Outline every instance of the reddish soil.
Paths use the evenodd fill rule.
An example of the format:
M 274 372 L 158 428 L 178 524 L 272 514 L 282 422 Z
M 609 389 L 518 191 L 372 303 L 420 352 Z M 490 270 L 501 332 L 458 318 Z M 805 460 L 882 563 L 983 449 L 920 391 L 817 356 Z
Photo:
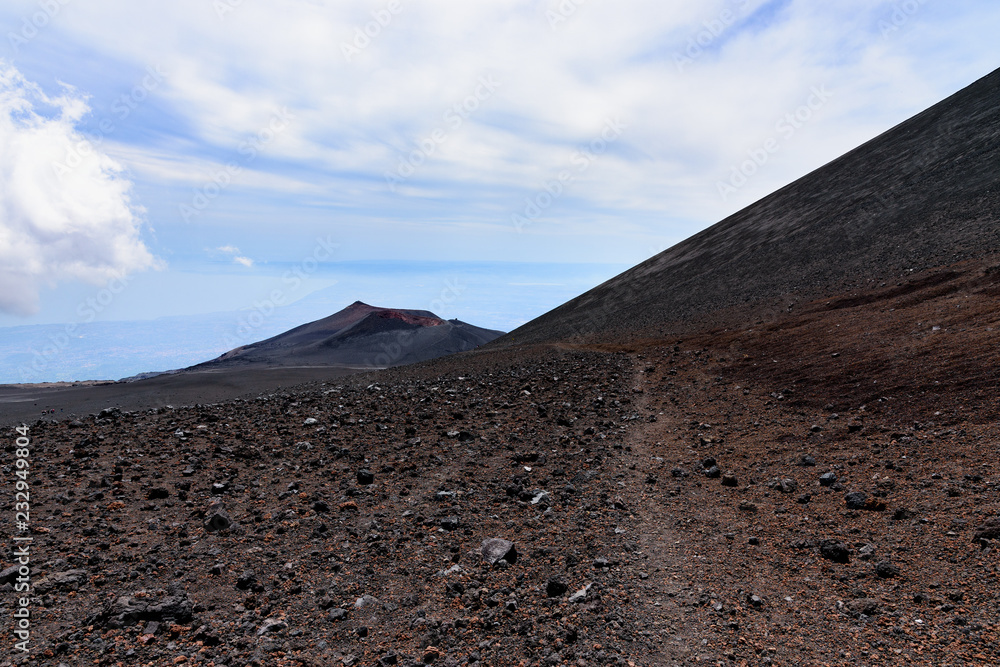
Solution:
M 4 635 L 0 664 L 59 665 L 684 665 L 994 665 L 1000 663 L 1000 587 L 996 545 L 1000 528 L 1000 471 L 997 459 L 997 272 L 984 259 L 808 303 L 710 332 L 635 342 L 490 349 L 397 369 L 270 393 L 254 399 L 173 409 L 118 412 L 31 427 L 33 557 L 32 652 L 23 658 Z M 514 542 L 517 561 L 490 566 L 479 553 L 483 540 L 496 537 Z M 16 598 L 7 592 L 0 613 L 10 619 Z M 219 502 L 234 525 L 215 518 Z

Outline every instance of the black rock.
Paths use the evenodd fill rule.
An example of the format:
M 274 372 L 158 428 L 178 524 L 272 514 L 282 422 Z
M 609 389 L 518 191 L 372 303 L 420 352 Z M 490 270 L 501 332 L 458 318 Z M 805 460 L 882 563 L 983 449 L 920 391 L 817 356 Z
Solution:
M 780 479 L 776 479 L 768 486 L 771 488 L 779 491 L 782 493 L 794 493 L 798 488 L 798 484 L 794 479 L 788 478 L 782 478 Z
M 343 620 L 347 618 L 349 614 L 348 610 L 339 607 L 330 610 L 329 615 L 330 620 L 339 621 Z
M 356 474 L 357 482 L 362 485 L 370 485 L 374 483 L 374 475 L 370 470 L 366 469 L 359 469 Z
M 232 526 L 232 522 L 231 518 L 226 511 L 221 505 L 213 505 L 206 516 L 205 527 L 206 531 L 211 532 L 228 529 Z
M 987 540 L 1000 539 L 1000 517 L 996 517 L 985 521 L 976 531 L 974 535 L 974 540 Z
M 816 466 L 816 462 L 814 456 L 807 454 L 803 454 L 797 462 L 797 465 L 805 467 L 812 467 Z
M 720 469 L 714 465 L 709 468 L 705 470 L 705 476 L 711 479 L 715 479 L 720 478 L 722 474 Z
M 238 576 L 236 587 L 241 590 L 246 590 L 252 587 L 256 581 L 255 573 L 251 570 L 245 570 Z
M 163 487 L 153 487 L 148 490 L 146 496 L 148 500 L 153 500 L 164 499 L 169 498 L 169 490 Z
M 147 598 L 141 599 L 129 596 L 121 596 L 106 602 L 99 613 L 86 619 L 84 624 L 117 629 L 129 626 L 138 622 L 155 621 L 162 623 L 187 623 L 193 618 L 194 602 L 180 587 L 171 587 L 166 596 L 158 600 Z
M 827 472 L 819 477 L 819 482 L 821 486 L 828 487 L 832 486 L 838 479 L 837 475 L 832 472 Z
M 900 574 L 900 568 L 886 561 L 882 561 L 875 565 L 875 574 L 881 578 L 894 578 Z
M 551 598 L 560 597 L 564 595 L 568 590 L 568 586 L 562 581 L 558 579 L 549 579 L 546 584 L 546 595 Z
M 452 531 L 458 529 L 460 525 L 459 517 L 455 516 L 447 516 L 449 517 L 442 518 L 440 522 L 441 527 L 448 531 Z
M 734 475 L 728 474 L 722 477 L 722 485 L 728 487 L 735 487 L 739 484 L 737 479 Z
M 865 509 L 867 504 L 868 496 L 865 492 L 852 492 L 845 495 L 845 502 L 848 509 Z
M 826 540 L 820 544 L 820 553 L 822 557 L 836 563 L 847 564 L 850 560 L 850 550 L 844 543 L 833 540 Z

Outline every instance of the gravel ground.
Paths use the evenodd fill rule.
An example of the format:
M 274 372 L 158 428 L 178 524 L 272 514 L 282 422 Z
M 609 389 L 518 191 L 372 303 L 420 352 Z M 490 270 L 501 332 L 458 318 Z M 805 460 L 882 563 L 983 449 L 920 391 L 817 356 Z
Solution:
M 769 320 L 685 337 L 584 347 L 565 345 L 483 351 L 375 374 L 320 382 L 231 402 L 128 412 L 115 409 L 81 419 L 31 424 L 31 652 L 23 657 L 5 633 L 0 664 L 55 665 L 683 665 L 991 665 L 1000 662 L 997 544 L 1000 515 L 996 383 L 997 272 L 987 263 L 966 263 L 893 284 L 812 302 Z M 16 571 L 4 570 L 0 615 L 12 617 Z

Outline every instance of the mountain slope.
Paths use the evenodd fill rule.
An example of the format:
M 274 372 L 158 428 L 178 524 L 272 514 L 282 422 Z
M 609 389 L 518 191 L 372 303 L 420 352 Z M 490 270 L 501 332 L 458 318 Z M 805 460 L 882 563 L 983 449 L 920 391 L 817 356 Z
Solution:
M 981 256 L 1000 249 L 1000 191 L 997 168 L 1000 163 L 1000 73 L 999 69 L 947 99 L 819 169 L 741 211 L 508 334 L 497 343 L 503 345 L 574 339 L 610 340 L 630 332 L 655 334 L 687 327 L 691 320 L 714 312 L 719 324 L 728 322 L 716 310 L 777 305 L 784 310 L 792 301 L 832 289 L 844 291 L 919 270 Z
M 443 320 L 429 311 L 379 308 L 359 301 L 326 318 L 305 324 L 266 340 L 234 349 L 209 362 L 193 367 L 202 370 L 206 368 L 233 368 L 253 365 L 266 366 L 342 366 L 377 368 L 406 364 L 473 349 L 497 338 L 502 332 L 485 329 L 456 320 Z

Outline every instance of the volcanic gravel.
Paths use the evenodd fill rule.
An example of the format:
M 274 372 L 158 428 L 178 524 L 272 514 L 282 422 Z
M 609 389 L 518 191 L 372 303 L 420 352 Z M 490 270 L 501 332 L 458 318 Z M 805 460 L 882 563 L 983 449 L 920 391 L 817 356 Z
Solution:
M 23 657 L 4 634 L 0 664 L 57 665 L 728 665 L 992 665 L 1000 663 L 1000 586 L 996 546 L 1000 535 L 997 406 L 997 270 L 985 262 L 962 264 L 801 305 L 768 319 L 686 337 L 583 346 L 565 344 L 485 351 L 223 403 L 134 411 L 110 409 L 80 419 L 31 424 L 32 580 L 32 652 Z M 0 616 L 12 618 L 14 572 L 1 571 Z M 4 472 L 10 478 L 15 434 L 10 430 Z M 2 509 L 13 516 L 13 493 Z

